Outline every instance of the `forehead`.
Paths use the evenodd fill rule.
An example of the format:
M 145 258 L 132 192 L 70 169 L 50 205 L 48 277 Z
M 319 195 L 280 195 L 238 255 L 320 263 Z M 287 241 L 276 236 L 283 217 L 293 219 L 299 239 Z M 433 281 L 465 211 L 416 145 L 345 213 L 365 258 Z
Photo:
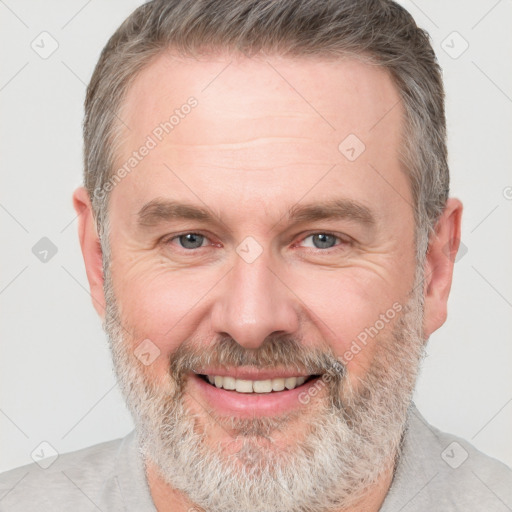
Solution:
M 269 132 L 268 117 L 273 120 L 277 134 L 304 132 L 308 127 L 320 129 L 319 138 L 336 131 L 336 139 L 351 127 L 359 132 L 370 131 L 392 106 L 395 114 L 386 124 L 399 119 L 401 111 L 398 92 L 385 68 L 353 58 L 343 57 L 327 59 L 312 56 L 296 58 L 258 56 L 251 58 L 226 54 L 199 58 L 182 58 L 166 53 L 160 55 L 139 74 L 129 89 L 122 107 L 122 118 L 128 125 L 130 138 L 145 135 L 194 95 L 201 107 L 194 112 L 195 121 L 208 121 L 210 129 L 202 133 L 202 143 L 223 142 L 224 134 L 236 125 L 237 130 L 235 139 L 242 142 L 247 131 L 254 132 L 259 126 Z M 195 128 L 184 122 L 171 138 L 179 140 L 195 132 Z M 230 141 L 235 134 L 229 133 Z M 226 126 L 228 120 L 233 123 Z
M 149 201 L 160 191 L 176 191 L 176 177 L 181 176 L 189 187 L 208 187 L 204 194 L 235 189 L 247 199 L 265 190 L 265 195 L 254 199 L 265 202 L 272 194 L 298 195 L 335 165 L 336 169 L 323 183 L 323 187 L 341 186 L 349 194 L 364 185 L 371 197 L 371 182 L 382 182 L 381 174 L 404 194 L 408 193 L 398 159 L 403 111 L 396 88 L 386 69 L 352 58 L 321 59 L 313 57 L 289 58 L 275 56 L 250 58 L 224 54 L 199 58 L 184 58 L 167 53 L 159 56 L 137 77 L 129 89 L 119 114 L 127 127 L 117 157 L 116 168 L 126 164 L 134 153 L 151 139 L 151 149 L 139 160 L 121 185 L 126 195 Z

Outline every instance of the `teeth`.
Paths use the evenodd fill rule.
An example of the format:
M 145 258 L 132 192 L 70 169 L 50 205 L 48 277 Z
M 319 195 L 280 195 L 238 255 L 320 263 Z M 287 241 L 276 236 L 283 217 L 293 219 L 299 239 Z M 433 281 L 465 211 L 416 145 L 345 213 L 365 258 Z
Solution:
M 274 378 L 276 379 L 272 379 L 272 390 L 275 391 L 281 391 L 285 389 L 285 379 L 283 378 Z
M 253 381 L 253 388 L 254 392 L 259 393 L 270 393 L 272 390 L 272 380 L 268 379 L 270 380 L 257 381 Z
M 223 385 L 222 387 L 227 390 L 235 390 L 236 388 L 236 382 L 235 378 L 227 376 L 225 377 L 223 377 Z
M 285 387 L 289 390 L 293 389 L 296 387 L 297 383 L 297 379 L 296 377 L 292 377 L 290 378 L 286 378 L 285 381 Z
M 253 391 L 253 381 L 247 380 L 236 379 L 235 384 L 235 388 L 237 392 L 246 393 L 252 393 Z
M 209 376 L 208 374 L 207 379 L 210 384 L 214 385 L 218 388 L 222 388 L 226 390 L 235 390 L 241 393 L 269 393 L 273 391 L 282 391 L 285 389 L 291 390 L 305 383 L 306 377 L 277 378 L 257 381 L 238 379 L 228 376 Z

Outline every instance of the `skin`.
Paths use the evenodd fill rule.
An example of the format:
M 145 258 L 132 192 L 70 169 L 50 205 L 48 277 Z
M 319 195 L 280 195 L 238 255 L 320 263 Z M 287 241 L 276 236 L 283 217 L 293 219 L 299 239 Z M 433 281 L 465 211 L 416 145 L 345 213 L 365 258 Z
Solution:
M 386 71 L 354 59 L 252 58 L 218 55 L 200 60 L 160 56 L 133 81 L 119 117 L 128 125 L 118 157 L 120 167 L 154 129 L 192 95 L 199 103 L 112 191 L 108 210 L 111 224 L 112 277 L 125 328 L 130 331 L 134 347 L 148 337 L 162 352 L 148 369 L 156 382 L 168 371 L 168 356 L 189 337 L 207 342 L 220 333 L 230 334 L 243 347 L 257 349 L 272 332 L 300 335 L 307 346 L 329 347 L 340 357 L 364 328 L 370 326 L 396 302 L 404 304 L 414 282 L 415 260 L 413 203 L 409 182 L 397 159 L 403 110 L 397 91 Z M 425 264 L 424 296 L 425 300 L 424 329 L 426 339 L 444 323 L 455 255 L 459 246 L 462 203 L 451 197 L 437 224 Z M 87 190 L 79 187 L 74 194 L 74 205 L 79 217 L 79 235 L 94 306 L 103 319 L 105 304 L 100 246 Z M 353 219 L 328 219 L 291 224 L 286 216 L 294 205 L 316 205 L 343 197 L 370 208 L 376 222 L 370 226 Z M 157 198 L 183 202 L 209 211 L 216 222 L 176 219 L 141 228 L 136 215 L 145 204 Z M 157 510 L 186 511 L 190 505 L 186 498 L 164 484 L 150 465 L 147 478 Z M 315 415 L 314 403 L 303 407 L 301 418 L 276 435 L 276 443 L 293 445 Z M 392 480 L 389 469 L 356 509 L 378 511 Z M 347 364 L 348 375 L 355 385 L 372 363 L 374 345 L 369 344 Z M 229 432 L 209 420 L 199 401 L 190 400 L 189 407 L 203 416 L 209 443 L 228 442 Z M 365 143 L 366 149 L 353 163 L 340 153 L 337 146 L 352 132 Z M 247 236 L 254 238 L 264 251 L 253 263 L 246 263 L 235 250 Z M 191 231 L 209 237 L 202 248 L 191 250 L 181 248 L 175 236 Z M 328 232 L 341 238 L 331 250 L 314 248 L 310 234 Z M 188 391 L 198 398 L 201 392 L 190 379 Z

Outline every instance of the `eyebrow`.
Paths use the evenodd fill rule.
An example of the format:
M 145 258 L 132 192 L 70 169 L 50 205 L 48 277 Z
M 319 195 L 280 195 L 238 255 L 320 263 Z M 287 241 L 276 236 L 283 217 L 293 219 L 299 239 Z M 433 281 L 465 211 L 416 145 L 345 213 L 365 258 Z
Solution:
M 331 219 L 352 220 L 369 227 L 376 225 L 376 217 L 370 208 L 353 200 L 352 199 L 341 199 L 327 200 L 319 204 L 303 205 L 296 205 L 289 210 L 289 219 L 297 223 L 308 222 Z
M 138 224 L 142 227 L 152 227 L 162 222 L 167 222 L 173 220 L 195 220 L 205 222 L 212 222 L 214 219 L 210 212 L 203 208 L 199 208 L 195 206 L 173 201 L 158 199 L 154 199 L 145 204 L 138 212 Z
M 376 217 L 370 208 L 353 200 L 343 199 L 327 200 L 319 204 L 294 205 L 285 216 L 289 222 L 296 224 L 331 219 L 351 220 L 369 227 L 376 225 Z M 220 223 L 219 219 L 215 218 L 207 209 L 188 204 L 170 200 L 154 199 L 144 205 L 137 214 L 139 227 L 153 227 L 163 222 L 168 222 L 174 220 L 193 220 L 208 223 Z

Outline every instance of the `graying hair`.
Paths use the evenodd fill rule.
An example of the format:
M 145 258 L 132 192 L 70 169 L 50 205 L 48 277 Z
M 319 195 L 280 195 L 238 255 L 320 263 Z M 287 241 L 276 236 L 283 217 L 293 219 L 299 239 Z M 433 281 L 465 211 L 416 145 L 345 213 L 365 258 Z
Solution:
M 90 196 L 100 239 L 108 244 L 104 236 L 109 197 L 104 188 L 114 172 L 117 150 L 123 134 L 123 123 L 119 117 L 123 100 L 131 83 L 163 51 L 170 50 L 182 56 L 206 55 L 211 51 L 241 52 L 248 56 L 264 53 L 290 57 L 313 56 L 335 58 L 346 54 L 368 59 L 388 70 L 399 92 L 405 113 L 400 154 L 401 163 L 409 178 L 414 205 L 417 260 L 423 263 L 429 239 L 445 206 L 449 191 L 443 85 L 441 71 L 426 32 L 418 27 L 410 14 L 392 0 L 153 0 L 136 9 L 122 24 L 110 39 L 102 52 L 88 87 L 85 103 L 84 136 L 84 182 Z

